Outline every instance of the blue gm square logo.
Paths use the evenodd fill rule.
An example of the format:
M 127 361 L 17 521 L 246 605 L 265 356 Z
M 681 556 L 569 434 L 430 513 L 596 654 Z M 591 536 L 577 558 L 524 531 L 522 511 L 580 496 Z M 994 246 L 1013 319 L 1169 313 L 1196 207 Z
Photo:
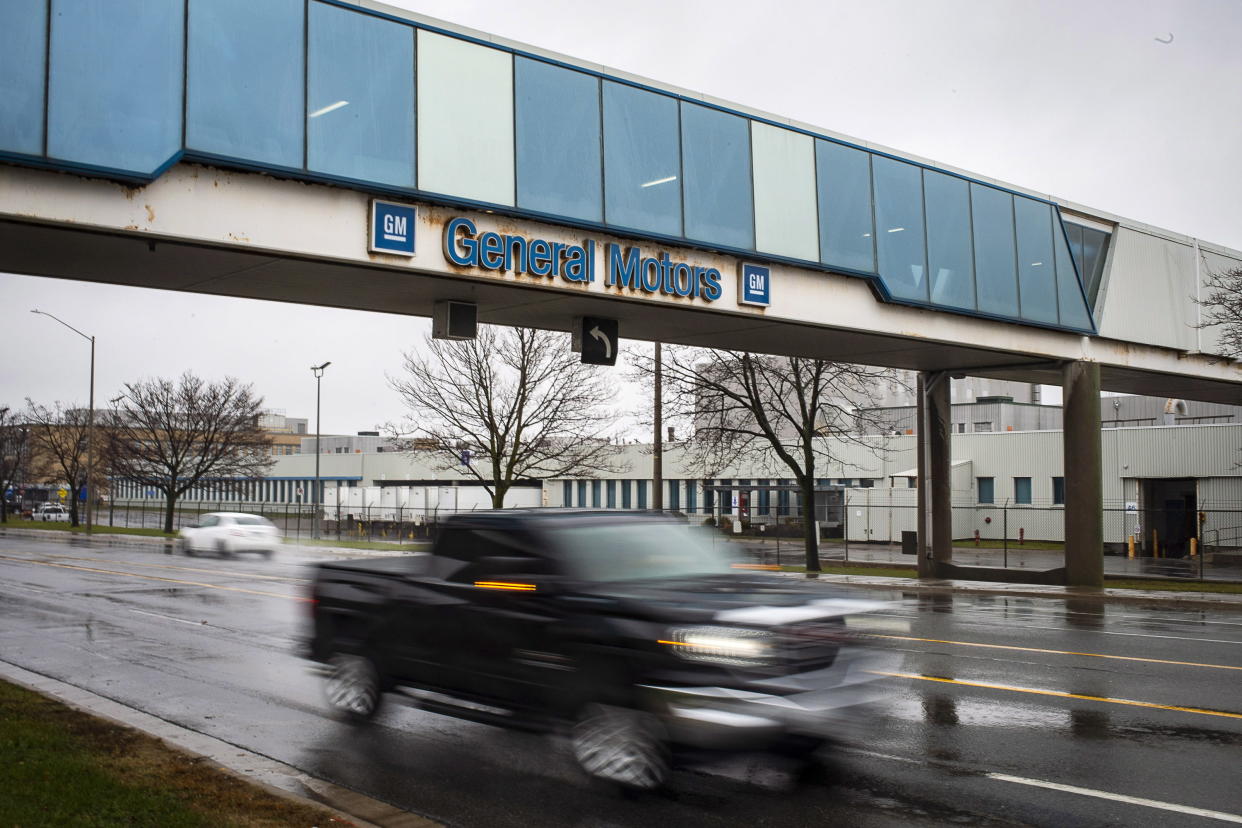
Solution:
M 415 229 L 417 212 L 415 207 L 377 200 L 372 200 L 369 251 L 407 256 L 415 256 Z
M 740 304 L 766 307 L 770 304 L 771 296 L 771 276 L 769 267 L 754 264 L 744 263 L 740 266 L 738 300 Z

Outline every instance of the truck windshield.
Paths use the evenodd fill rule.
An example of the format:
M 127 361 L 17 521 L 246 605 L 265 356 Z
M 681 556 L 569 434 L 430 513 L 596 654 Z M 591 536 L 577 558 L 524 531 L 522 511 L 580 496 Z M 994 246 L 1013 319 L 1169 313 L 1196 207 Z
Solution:
M 557 539 L 570 569 L 577 576 L 593 581 L 609 581 L 668 578 L 727 572 L 734 559 L 726 550 L 727 542 L 714 545 L 700 533 L 682 524 L 640 520 L 636 521 L 564 527 L 557 532 Z

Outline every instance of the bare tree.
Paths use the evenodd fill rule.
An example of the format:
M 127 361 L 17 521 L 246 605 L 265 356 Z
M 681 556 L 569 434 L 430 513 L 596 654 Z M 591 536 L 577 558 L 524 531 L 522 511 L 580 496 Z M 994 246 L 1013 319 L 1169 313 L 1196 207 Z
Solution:
M 21 417 L 7 406 L 0 406 L 0 523 L 7 522 L 8 510 L 8 501 L 7 492 L 9 488 L 16 488 L 23 480 L 29 458 L 29 438 L 30 430 Z
M 903 384 L 893 370 L 814 359 L 762 355 L 743 352 L 665 347 L 663 364 L 665 404 L 671 417 L 693 427 L 693 438 L 682 445 L 689 463 L 700 468 L 704 477 L 714 476 L 719 470 L 743 461 L 787 468 L 800 490 L 803 505 L 806 566 L 809 573 L 821 570 L 814 518 L 816 469 L 842 461 L 837 448 L 842 442 L 858 444 L 877 454 L 885 450 L 882 436 L 892 425 L 874 409 L 884 387 Z M 652 371 L 652 361 L 635 354 L 634 365 L 640 374 Z
M 608 434 L 614 418 L 606 406 L 614 396 L 602 369 L 582 364 L 570 348 L 566 334 L 528 329 L 481 326 L 476 339 L 456 341 L 426 338 L 426 355 L 405 354 L 402 377 L 388 379 L 408 409 L 405 428 L 395 429 L 408 451 L 423 448 L 436 452 L 440 469 L 458 467 L 481 482 L 492 499 L 493 508 L 503 508 L 506 495 L 517 480 L 581 475 L 616 469 L 618 450 Z
M 26 419 L 28 423 L 31 454 L 30 469 L 32 476 L 39 477 L 65 485 L 69 492 L 70 523 L 74 528 L 79 525 L 79 499 L 86 482 L 86 466 L 87 444 L 90 427 L 89 409 L 78 406 L 69 407 L 57 402 L 50 408 L 35 403 L 27 397 Z M 96 481 L 91 490 L 96 492 L 100 475 L 96 472 Z
M 1220 326 L 1219 342 L 1222 354 L 1235 359 L 1242 358 L 1242 267 L 1236 267 L 1229 270 L 1211 274 L 1204 285 L 1208 297 L 1198 301 L 1203 310 L 1200 328 Z
M 187 371 L 177 381 L 161 378 L 127 383 L 116 401 L 119 405 L 104 416 L 110 470 L 113 475 L 162 492 L 165 500 L 164 532 L 172 533 L 176 503 L 186 492 L 207 479 L 229 486 L 263 476 L 272 464 L 270 436 L 257 426 L 263 401 L 251 388 L 230 377 L 212 384 Z

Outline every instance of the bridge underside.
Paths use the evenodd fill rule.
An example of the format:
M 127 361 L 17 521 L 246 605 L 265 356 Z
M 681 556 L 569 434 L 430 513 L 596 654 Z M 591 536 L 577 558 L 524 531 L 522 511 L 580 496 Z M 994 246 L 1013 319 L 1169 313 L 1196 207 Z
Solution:
M 53 224 L 0 220 L 0 272 L 428 317 L 436 300 L 453 299 L 477 302 L 482 322 L 567 331 L 575 316 L 590 315 L 618 318 L 623 338 L 823 358 L 920 371 L 940 371 L 1056 385 L 1063 383 L 1063 361 L 1018 354 L 998 348 L 985 348 L 904 336 L 846 330 L 762 317 L 729 315 L 697 308 L 539 288 L 535 286 L 371 266 L 157 238 Z M 1238 401 L 1238 384 L 1141 368 L 1101 364 L 1102 390 L 1230 403 Z

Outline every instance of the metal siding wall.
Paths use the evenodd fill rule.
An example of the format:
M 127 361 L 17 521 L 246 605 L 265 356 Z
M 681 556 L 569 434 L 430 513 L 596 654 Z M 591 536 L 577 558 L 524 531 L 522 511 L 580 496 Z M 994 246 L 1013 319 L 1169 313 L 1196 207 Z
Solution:
M 1113 439 L 1117 442 L 1126 477 L 1145 478 L 1236 476 L 1242 472 L 1237 466 L 1238 447 L 1242 445 L 1242 426 L 1230 425 L 1206 425 L 1193 427 L 1162 427 L 1109 429 L 1104 436 L 1106 448 Z
M 1193 327 L 1198 312 L 1193 300 L 1196 293 L 1194 247 L 1120 226 L 1112 239 L 1111 272 L 1100 315 L 1100 336 L 1184 350 L 1195 350 L 1197 337 Z

